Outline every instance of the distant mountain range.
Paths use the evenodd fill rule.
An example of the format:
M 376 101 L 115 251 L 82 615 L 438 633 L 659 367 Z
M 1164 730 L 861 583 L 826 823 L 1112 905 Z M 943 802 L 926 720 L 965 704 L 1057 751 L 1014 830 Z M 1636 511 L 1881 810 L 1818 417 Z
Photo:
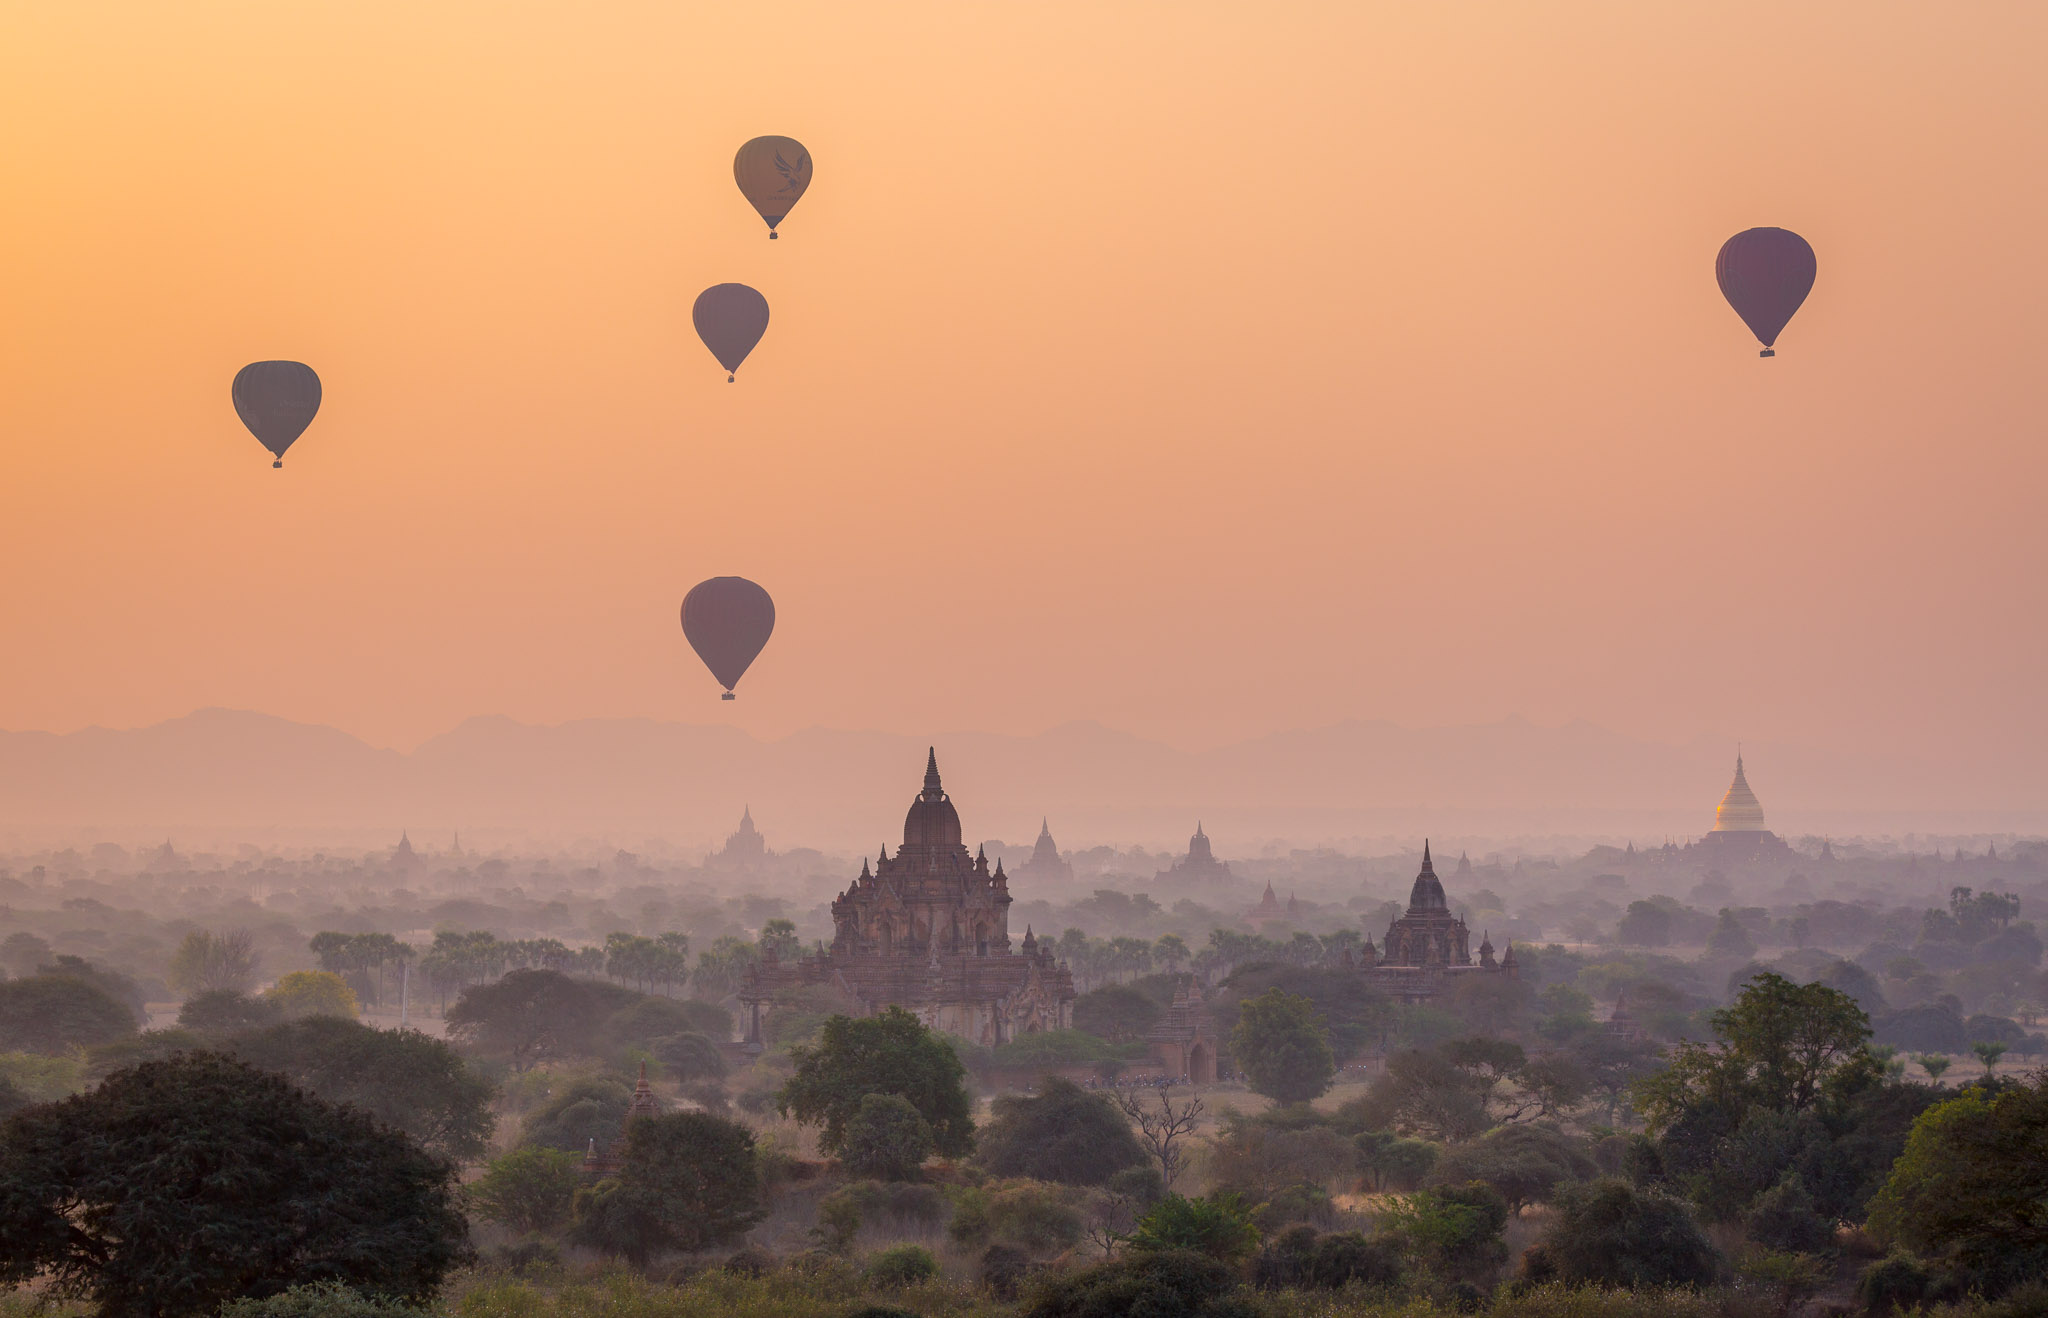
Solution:
M 1704 832 L 1732 773 L 1732 747 L 1720 744 L 1664 745 L 1631 739 L 1583 722 L 1545 728 L 1522 720 L 1428 730 L 1357 720 L 1191 754 L 1091 723 L 1068 724 L 1031 737 L 955 732 L 926 738 L 817 728 L 767 742 L 728 727 L 609 719 L 537 727 L 498 717 L 475 718 L 407 753 L 375 748 L 341 731 L 252 713 L 210 708 L 146 728 L 65 733 L 0 732 L 0 844 L 39 844 L 62 837 L 387 843 L 409 828 L 417 845 L 440 849 L 456 829 L 482 844 L 519 839 L 689 852 L 722 839 L 748 803 L 771 845 L 869 851 L 899 839 L 901 814 L 920 785 L 927 744 L 933 744 L 969 837 L 1028 844 L 1044 815 L 1064 848 L 1104 843 L 1179 848 L 1200 818 L 1225 856 L 1284 839 L 1296 845 L 1383 838 L 1526 839 L 1561 835 L 1652 840 Z M 1751 743 L 1748 772 L 1775 830 L 1787 835 L 2048 832 L 2042 782 L 1973 782 L 1968 767 Z

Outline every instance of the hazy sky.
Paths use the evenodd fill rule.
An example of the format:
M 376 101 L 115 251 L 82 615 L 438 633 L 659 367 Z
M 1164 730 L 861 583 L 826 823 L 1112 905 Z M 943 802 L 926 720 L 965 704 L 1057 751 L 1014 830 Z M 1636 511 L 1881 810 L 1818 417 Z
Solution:
M 1189 747 L 1352 716 L 1430 723 L 1584 717 L 1640 737 L 1746 736 L 2035 762 L 2048 731 L 2043 419 L 2048 5 L 1993 3 L 928 3 L 44 3 L 0 8 L 0 727 L 134 726 L 215 703 L 322 722 L 405 747 L 473 713 L 729 720 L 766 735 L 811 725 L 1024 731 L 1085 717 Z M 1796 228 L 1819 252 L 1818 286 L 1766 362 L 1712 278 L 1721 240 L 1755 224 Z M 693 581 L 730 572 L 758 579 L 779 602 L 778 632 L 730 705 L 685 647 L 675 609 Z M 280 472 L 235 420 L 227 386 L 242 363 L 280 356 L 315 365 L 327 402 Z M 772 244 L 729 173 L 737 144 L 761 132 L 798 136 L 816 158 L 815 184 Z M 688 328 L 696 291 L 725 280 L 758 286 L 774 311 L 768 335 L 731 387 Z

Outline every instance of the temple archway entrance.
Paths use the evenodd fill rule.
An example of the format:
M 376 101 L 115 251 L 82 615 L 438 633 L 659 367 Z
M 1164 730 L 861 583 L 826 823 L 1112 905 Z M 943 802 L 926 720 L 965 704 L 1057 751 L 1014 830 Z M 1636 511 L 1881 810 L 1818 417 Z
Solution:
M 1213 1083 L 1216 1079 L 1213 1052 L 1205 1045 L 1197 1041 L 1189 1047 L 1187 1054 L 1187 1072 L 1190 1082 L 1197 1084 Z

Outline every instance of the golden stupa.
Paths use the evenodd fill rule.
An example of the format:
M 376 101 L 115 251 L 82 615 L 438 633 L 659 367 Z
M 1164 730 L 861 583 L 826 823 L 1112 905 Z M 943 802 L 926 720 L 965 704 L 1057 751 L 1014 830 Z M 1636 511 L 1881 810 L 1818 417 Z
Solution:
M 1746 781 L 1742 758 L 1739 752 L 1733 782 L 1716 810 L 1716 821 L 1711 831 L 1715 833 L 1747 832 L 1752 833 L 1767 832 L 1763 811 L 1758 799 Z

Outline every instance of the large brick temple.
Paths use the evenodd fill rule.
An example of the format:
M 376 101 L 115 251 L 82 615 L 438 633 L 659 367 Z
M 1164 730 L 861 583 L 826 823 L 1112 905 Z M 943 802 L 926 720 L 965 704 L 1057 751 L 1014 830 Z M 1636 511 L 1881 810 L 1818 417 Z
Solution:
M 928 1025 L 988 1046 L 1009 1042 L 1020 1034 L 1071 1027 L 1075 991 L 1070 971 L 1028 931 L 1014 948 L 1006 921 L 1012 900 L 1000 860 L 992 870 L 984 854 L 970 855 L 963 842 L 959 814 L 942 787 L 934 750 L 929 757 L 923 788 L 908 808 L 902 844 L 892 858 L 885 846 L 872 871 L 864 860 L 861 874 L 830 906 L 836 933 L 829 949 L 791 961 L 764 959 L 751 969 L 738 997 L 749 1010 L 748 1043 L 759 1045 L 761 1019 L 789 989 L 829 985 L 869 1015 L 893 1004 L 912 1011 Z

